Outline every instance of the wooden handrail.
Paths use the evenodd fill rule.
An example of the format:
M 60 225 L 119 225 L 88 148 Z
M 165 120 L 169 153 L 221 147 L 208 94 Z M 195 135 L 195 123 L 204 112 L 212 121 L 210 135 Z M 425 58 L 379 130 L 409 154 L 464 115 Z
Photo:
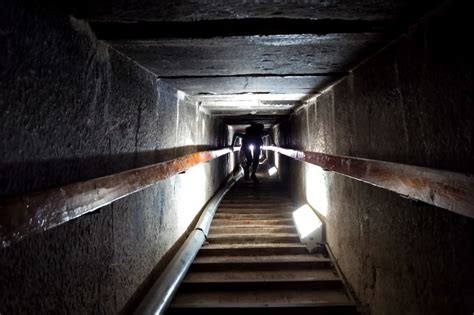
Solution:
M 116 174 L 71 184 L 40 192 L 29 193 L 0 203 L 0 246 L 4 247 L 31 234 L 44 231 L 102 207 L 122 198 L 151 186 L 162 180 L 184 171 L 198 164 L 209 161 L 232 152 L 230 148 L 198 152 L 168 161 L 134 169 Z
M 0 246 L 4 247 L 31 234 L 44 231 L 102 207 L 122 198 L 151 186 L 161 181 L 201 163 L 206 162 L 232 152 L 232 149 L 226 148 L 217 150 L 198 152 L 171 160 L 107 176 L 71 184 L 40 192 L 29 193 L 0 203 Z M 474 179 L 472 175 L 396 163 L 351 157 L 325 154 L 316 152 L 300 151 L 265 145 L 263 149 L 277 152 L 295 159 L 319 166 L 325 170 L 335 172 L 400 194 L 406 197 L 428 203 L 474 219 Z
M 474 179 L 473 175 L 452 172 L 417 166 L 374 160 L 359 158 L 326 154 L 317 152 L 300 151 L 271 146 L 264 146 L 263 150 L 271 150 L 295 159 L 316 165 L 327 171 L 332 171 L 375 186 L 395 192 L 411 199 L 418 200 L 474 219 Z

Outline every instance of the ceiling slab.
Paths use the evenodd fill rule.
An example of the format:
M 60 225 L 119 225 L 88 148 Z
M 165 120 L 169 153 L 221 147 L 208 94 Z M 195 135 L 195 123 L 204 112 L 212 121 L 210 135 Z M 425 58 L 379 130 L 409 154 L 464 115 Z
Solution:
M 272 124 L 280 120 L 305 100 L 318 94 L 328 86 L 346 75 L 357 65 L 404 32 L 422 16 L 440 4 L 444 0 L 329 0 L 319 1 L 233 0 L 219 1 L 197 0 L 134 0 L 120 1 L 108 0 L 86 1 L 72 0 L 75 15 L 88 20 L 99 39 L 105 40 L 115 48 L 155 74 L 162 80 L 185 92 L 201 106 L 202 110 L 221 117 L 226 124 L 243 126 L 253 121 Z
M 392 23 L 409 20 L 414 16 L 419 16 L 420 12 L 441 2 L 437 0 L 421 0 L 417 1 L 403 0 L 336 0 L 314 1 L 287 1 L 265 0 L 254 1 L 240 0 L 213 1 L 205 0 L 136 0 L 120 1 L 108 0 L 86 1 L 74 0 L 66 4 L 80 17 L 96 21 L 189 21 L 232 19 L 267 18 L 330 19 L 381 21 Z
M 285 35 L 234 37 L 208 39 L 137 41 L 110 41 L 113 47 L 127 55 L 159 76 L 172 77 L 195 76 L 237 75 L 247 75 L 276 74 L 280 75 L 293 74 L 309 74 L 343 72 L 347 71 L 366 55 L 370 52 L 386 43 L 388 39 L 380 34 L 332 34 L 328 35 Z
M 263 124 L 268 127 L 273 125 L 284 119 L 287 116 L 279 115 L 252 115 L 248 114 L 246 115 L 229 115 L 222 118 L 224 123 L 228 125 L 235 126 L 243 126 L 247 127 L 251 122 L 258 122 Z
M 203 95 L 195 96 L 194 99 L 198 101 L 205 102 L 224 102 L 247 101 L 286 101 L 301 101 L 315 96 L 318 94 L 298 93 L 243 93 L 241 94 L 227 94 L 207 95 Z
M 304 19 L 274 18 L 270 19 L 238 19 L 212 20 L 189 22 L 170 22 L 166 21 L 144 22 L 89 22 L 99 38 L 106 40 L 150 40 L 175 38 L 182 38 L 186 39 L 241 36 L 255 36 L 307 34 L 314 34 L 318 35 L 351 33 L 386 33 L 400 31 L 397 25 L 371 21 L 324 19 L 320 20 Z
M 264 102 L 253 100 L 247 101 L 214 101 L 202 103 L 201 106 L 204 110 L 214 115 L 240 115 L 249 114 L 253 115 L 257 114 L 262 115 L 286 115 L 296 106 L 300 104 L 300 102 Z
M 313 94 L 319 92 L 327 85 L 343 76 L 345 74 L 337 74 L 339 75 L 301 76 L 296 75 L 290 76 L 242 76 L 206 77 L 184 78 L 168 78 L 162 80 L 193 96 L 206 95 L 241 94 L 245 93 L 262 94 L 282 94 L 286 93 L 299 94 Z

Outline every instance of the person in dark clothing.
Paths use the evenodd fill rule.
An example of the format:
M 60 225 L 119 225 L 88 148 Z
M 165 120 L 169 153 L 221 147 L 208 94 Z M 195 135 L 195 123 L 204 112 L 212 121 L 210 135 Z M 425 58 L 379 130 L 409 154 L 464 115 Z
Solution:
M 242 138 L 242 148 L 244 152 L 246 158 L 246 162 L 244 166 L 244 178 L 248 181 L 250 170 L 251 172 L 250 178 L 254 181 L 258 181 L 255 174 L 257 170 L 259 163 L 259 159 L 261 151 L 261 147 L 263 144 L 263 137 L 268 135 L 264 130 L 263 124 L 252 122 L 250 126 L 245 129 L 245 134 L 237 133 L 234 134 L 232 142 L 232 147 L 234 146 L 235 142 L 238 137 Z

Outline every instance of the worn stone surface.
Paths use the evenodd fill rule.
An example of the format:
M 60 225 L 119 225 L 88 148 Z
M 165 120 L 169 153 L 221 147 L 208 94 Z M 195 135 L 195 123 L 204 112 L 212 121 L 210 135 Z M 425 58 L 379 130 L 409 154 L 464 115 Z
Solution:
M 307 107 L 274 130 L 278 134 L 282 145 L 308 150 L 404 163 L 473 174 L 474 170 L 472 161 L 473 151 L 474 111 L 472 101 L 473 74 L 472 47 L 457 30 L 472 30 L 472 20 L 467 17 L 466 8 L 456 4 L 428 19 L 389 48 L 354 71 L 352 75 L 309 103 Z M 298 200 L 310 203 L 326 217 L 328 241 L 343 271 L 362 303 L 371 314 L 471 314 L 474 310 L 474 270 L 474 220 L 435 207 L 412 202 L 395 194 L 336 174 L 321 172 L 302 163 L 280 158 L 280 171 Z
M 392 23 L 417 15 L 421 11 L 438 2 L 425 0 L 414 3 L 410 1 L 396 1 L 362 0 L 356 1 L 342 0 L 320 1 L 278 1 L 274 0 L 256 1 L 240 1 L 236 0 L 224 1 L 176 1 L 168 0 L 164 1 L 136 0 L 127 2 L 103 1 L 88 2 L 87 9 L 83 2 L 75 1 L 76 10 L 84 17 L 96 20 L 119 21 L 134 21 L 138 20 L 153 21 L 187 21 L 206 20 L 229 19 L 286 17 L 291 18 L 327 19 L 381 21 Z
M 164 81 L 186 92 L 196 101 L 201 102 L 201 107 L 214 116 L 243 115 L 247 114 L 256 115 L 273 115 L 275 120 L 280 115 L 287 115 L 294 107 L 299 105 L 302 101 L 319 92 L 330 82 L 334 81 L 341 76 L 329 75 L 320 76 L 243 76 L 188 78 L 164 79 Z
M 269 88 L 261 88 L 248 91 L 248 87 L 260 87 L 262 81 L 274 91 L 284 94 L 304 93 L 322 88 L 327 82 L 318 82 L 309 87 L 313 80 L 280 80 L 268 78 L 255 78 L 251 75 L 309 75 L 320 74 L 331 75 L 348 72 L 366 56 L 385 44 L 397 32 L 401 32 L 414 23 L 424 14 L 439 5 L 443 1 L 380 1 L 376 0 L 348 1 L 343 0 L 319 1 L 164 1 L 136 0 L 124 2 L 102 1 L 68 3 L 69 9 L 51 0 L 55 9 L 62 9 L 93 22 L 98 35 L 111 41 L 112 45 L 158 75 L 164 77 L 187 77 L 185 81 L 176 82 L 183 91 L 190 93 L 216 93 L 209 91 L 226 89 L 241 93 L 253 93 L 255 102 Z M 233 103 L 234 112 L 216 110 L 217 114 L 230 117 L 229 121 L 241 116 L 243 122 L 253 110 L 247 111 L 245 103 Z M 245 76 L 253 80 L 240 90 L 242 77 L 220 78 L 215 76 Z M 258 108 L 259 114 L 272 114 Z M 292 100 L 299 100 L 303 97 L 296 97 Z M 279 101 L 288 100 L 282 97 Z
M 379 34 L 339 34 L 317 35 L 306 34 L 298 35 L 245 36 L 228 38 L 200 39 L 179 39 L 112 41 L 111 45 L 158 75 L 166 77 L 231 75 L 274 74 L 282 75 L 289 74 L 310 74 L 338 72 L 347 71 L 365 56 L 368 51 L 373 51 L 375 47 L 380 47 L 385 41 L 383 36 Z
M 105 44 L 95 40 L 86 23 L 24 7 L 12 1 L 4 1 L 0 12 L 2 52 L 0 75 L 0 195 L 2 199 L 27 192 L 106 175 L 136 167 L 165 160 L 200 149 L 222 146 L 227 141 L 227 130 L 222 123 L 198 111 L 195 104 L 185 94 L 174 89 Z M 227 158 L 223 158 L 195 168 L 89 214 L 0 250 L 0 314 L 51 313 L 118 313 L 125 306 L 159 261 L 186 229 L 206 201 L 220 184 L 228 171 Z
M 163 80 L 192 96 L 209 95 L 248 94 L 278 94 L 289 93 L 287 94 L 298 93 L 310 94 L 321 91 L 327 83 L 334 81 L 338 76 L 325 75 L 317 76 L 264 76 L 242 76 L 187 78 L 168 78 Z
M 185 40 L 179 39 L 141 41 L 111 41 L 112 46 L 160 76 L 165 77 L 165 81 L 174 85 L 193 96 L 196 101 L 200 101 L 204 109 L 213 114 L 231 117 L 243 117 L 247 115 L 286 115 L 288 110 L 297 106 L 296 102 L 306 99 L 323 88 L 330 82 L 352 68 L 368 54 L 386 43 L 387 38 L 379 34 L 331 34 L 322 36 L 310 35 L 285 35 L 263 36 L 230 37 Z M 287 74 L 308 74 L 304 76 L 284 76 Z M 318 72 L 324 76 L 315 76 Z

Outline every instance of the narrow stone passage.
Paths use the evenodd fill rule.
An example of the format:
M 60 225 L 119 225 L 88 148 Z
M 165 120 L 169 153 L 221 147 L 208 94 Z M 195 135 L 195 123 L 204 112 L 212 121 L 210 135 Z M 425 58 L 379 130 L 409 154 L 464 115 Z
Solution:
M 355 305 L 347 294 L 342 281 L 338 276 L 330 258 L 322 253 L 310 254 L 300 241 L 292 217 L 292 213 L 296 207 L 285 190 L 276 179 L 260 176 L 260 183 L 256 185 L 251 182 L 239 181 L 223 200 L 214 218 L 206 244 L 202 247 L 168 310 L 168 314 L 224 314 L 242 312 L 250 314 L 288 314 L 293 311 L 302 314 L 358 314 Z

